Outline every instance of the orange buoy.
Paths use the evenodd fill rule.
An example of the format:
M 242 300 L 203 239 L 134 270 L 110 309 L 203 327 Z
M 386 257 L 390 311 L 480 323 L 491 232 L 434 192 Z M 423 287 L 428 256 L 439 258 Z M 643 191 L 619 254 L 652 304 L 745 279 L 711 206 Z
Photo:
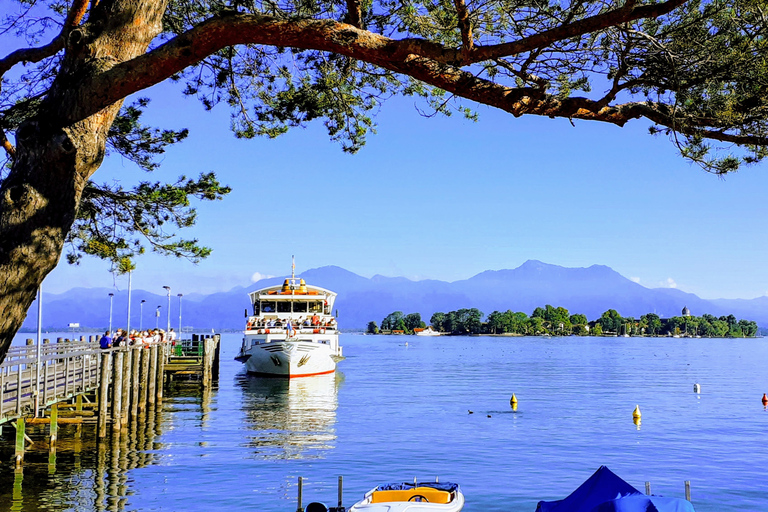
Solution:
M 762 399 L 763 406 L 768 405 L 768 396 L 764 392 Z

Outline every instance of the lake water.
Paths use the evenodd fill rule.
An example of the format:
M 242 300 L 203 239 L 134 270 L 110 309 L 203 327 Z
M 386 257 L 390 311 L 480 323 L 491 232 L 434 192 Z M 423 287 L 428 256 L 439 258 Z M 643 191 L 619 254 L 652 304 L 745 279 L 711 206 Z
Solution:
M 562 499 L 603 464 L 641 491 L 648 480 L 655 494 L 684 497 L 684 480 L 691 480 L 692 500 L 697 511 L 767 511 L 768 413 L 759 400 L 768 389 L 768 343 L 764 340 L 637 338 L 545 338 L 369 336 L 341 335 L 346 357 L 335 375 L 287 381 L 249 377 L 233 358 L 240 344 L 240 334 L 222 336 L 222 366 L 218 387 L 204 397 L 195 389 L 170 392 L 150 424 L 98 449 L 89 433 L 73 442 L 64 433 L 53 465 L 46 452 L 30 452 L 21 473 L 14 473 L 11 457 L 12 428 L 5 427 L 0 464 L 0 510 L 138 510 L 147 511 L 246 510 L 295 512 L 298 476 L 304 477 L 304 504 L 317 500 L 335 506 L 337 477 L 344 476 L 344 503 L 348 508 L 373 486 L 390 481 L 434 478 L 461 483 L 468 512 L 534 511 L 538 500 Z M 639 404 L 643 421 L 636 427 L 631 412 Z M 519 407 L 513 412 L 508 401 L 515 392 Z M 693 392 L 694 382 L 701 384 L 701 395 Z

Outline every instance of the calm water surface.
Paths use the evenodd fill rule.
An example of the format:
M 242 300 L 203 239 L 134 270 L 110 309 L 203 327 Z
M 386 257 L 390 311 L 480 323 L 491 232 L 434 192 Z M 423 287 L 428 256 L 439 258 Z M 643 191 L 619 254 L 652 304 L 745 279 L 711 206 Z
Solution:
M 10 464 L 12 428 L 5 427 L 0 466 L 0 510 L 130 510 L 163 511 L 202 510 L 245 510 L 292 512 L 296 509 L 297 477 L 304 476 L 304 501 L 322 501 L 335 506 L 337 476 L 345 476 L 344 505 L 349 506 L 374 485 L 388 481 L 435 478 L 460 482 L 466 496 L 465 511 L 534 511 L 538 500 L 563 498 L 603 464 L 642 491 L 649 480 L 654 493 L 683 498 L 685 480 L 690 480 L 696 511 L 767 511 L 768 413 L 759 400 L 768 389 L 768 343 L 764 340 L 600 338 L 410 337 L 342 335 L 346 358 L 335 375 L 286 381 L 248 377 L 234 358 L 241 339 L 238 334 L 224 334 L 219 388 L 203 396 L 195 389 L 172 391 L 148 424 L 126 436 L 97 445 L 87 431 L 80 440 L 62 440 L 53 465 L 47 452 L 30 453 L 21 473 Z M 634 425 L 631 412 L 638 403 L 642 412 L 641 426 Z M 509 399 L 514 391 L 520 403 L 516 412 L 510 408 Z M 701 384 L 701 395 L 693 394 L 693 383 Z

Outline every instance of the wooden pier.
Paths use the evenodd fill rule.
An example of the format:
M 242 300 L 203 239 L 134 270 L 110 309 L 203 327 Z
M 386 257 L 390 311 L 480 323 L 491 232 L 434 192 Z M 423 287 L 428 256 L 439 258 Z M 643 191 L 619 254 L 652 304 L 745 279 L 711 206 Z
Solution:
M 138 421 L 148 408 L 153 408 L 161 402 L 165 385 L 180 379 L 196 383 L 208 389 L 218 377 L 220 335 L 205 337 L 194 335 L 192 340 L 182 340 L 173 345 L 166 343 L 152 343 L 101 350 L 95 339 L 66 340 L 60 339 L 54 344 L 45 339 L 40 347 L 34 346 L 29 339 L 27 346 L 11 348 L 0 367 L 0 434 L 4 424 L 12 422 L 17 431 L 16 461 L 20 464 L 24 449 L 24 425 L 29 424 L 49 424 L 51 444 L 55 442 L 59 423 L 98 422 L 98 438 L 106 437 L 108 429 L 119 431 Z

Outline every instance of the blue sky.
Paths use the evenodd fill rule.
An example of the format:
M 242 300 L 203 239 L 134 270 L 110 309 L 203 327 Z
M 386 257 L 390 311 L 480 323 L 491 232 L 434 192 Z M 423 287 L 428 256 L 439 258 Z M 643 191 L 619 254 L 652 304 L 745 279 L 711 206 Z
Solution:
M 212 170 L 235 190 L 222 202 L 198 204 L 199 224 L 184 234 L 215 249 L 211 257 L 200 265 L 149 255 L 138 260 L 132 287 L 160 292 L 167 283 L 175 293 L 213 292 L 249 285 L 255 277 L 290 273 L 291 254 L 296 256 L 297 271 L 335 264 L 363 276 L 381 275 L 452 281 L 468 278 L 484 270 L 514 268 L 530 258 L 573 268 L 602 263 L 648 287 L 674 286 L 705 298 L 754 298 L 768 292 L 765 191 L 768 180 L 765 163 L 720 180 L 681 159 L 667 137 L 650 136 L 643 121 L 620 128 L 610 125 L 534 117 L 516 117 L 480 106 L 478 123 L 458 117 L 420 117 L 411 98 L 397 98 L 386 103 L 377 117 L 377 132 L 357 155 L 348 155 L 330 141 L 320 121 L 276 139 L 236 140 L 229 130 L 229 113 L 224 105 L 206 113 L 195 99 L 183 97 L 174 84 L 163 84 L 141 94 L 153 98 L 147 119 L 168 128 L 189 127 L 192 135 L 164 156 L 162 168 L 149 179 L 169 180 Z M 58 293 L 76 286 L 127 286 L 127 277 L 113 277 L 102 263 L 91 259 L 74 268 L 63 262 L 44 280 L 44 291 Z M 98 182 L 118 180 L 128 184 L 144 176 L 129 162 L 113 156 L 93 178 Z

